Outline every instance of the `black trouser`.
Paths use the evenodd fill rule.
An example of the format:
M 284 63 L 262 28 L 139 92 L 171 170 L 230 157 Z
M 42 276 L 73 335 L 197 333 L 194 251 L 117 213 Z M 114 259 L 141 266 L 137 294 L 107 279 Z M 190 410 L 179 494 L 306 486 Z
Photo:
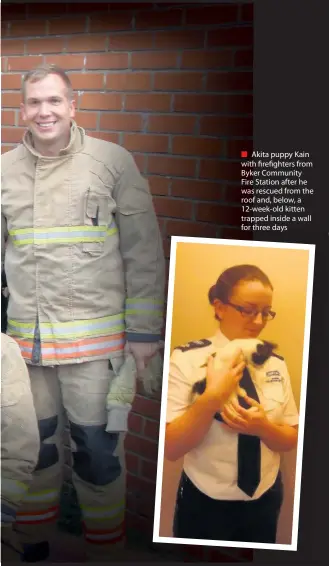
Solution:
M 257 500 L 247 501 L 233 500 L 229 501 L 212 499 L 197 489 L 183 471 L 177 495 L 173 529 L 174 537 L 181 538 L 250 542 L 269 543 L 275 543 L 278 518 L 283 498 L 283 487 L 280 472 L 277 478 L 275 484 Z

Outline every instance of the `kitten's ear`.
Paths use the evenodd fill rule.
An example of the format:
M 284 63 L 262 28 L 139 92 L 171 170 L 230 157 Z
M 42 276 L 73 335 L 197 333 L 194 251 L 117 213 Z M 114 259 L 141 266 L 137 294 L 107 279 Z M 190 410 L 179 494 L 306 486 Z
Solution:
M 278 346 L 277 344 L 272 342 L 266 341 L 263 342 L 263 343 L 265 350 L 263 351 L 267 351 L 269 353 L 269 357 L 273 352 Z
M 257 350 L 252 356 L 252 361 L 257 365 L 262 365 L 270 358 L 272 354 L 274 349 L 277 348 L 277 344 L 267 341 L 263 341 L 263 343 L 257 345 Z

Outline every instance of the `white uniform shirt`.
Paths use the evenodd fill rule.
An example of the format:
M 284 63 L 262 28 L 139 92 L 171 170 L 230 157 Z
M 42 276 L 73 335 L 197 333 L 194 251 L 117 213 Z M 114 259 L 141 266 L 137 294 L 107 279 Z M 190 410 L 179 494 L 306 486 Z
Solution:
M 261 441 L 261 481 L 252 499 L 237 486 L 237 476 L 238 472 L 237 461 L 238 433 L 215 419 L 209 430 L 201 443 L 185 455 L 183 468 L 185 472 L 198 489 L 210 497 L 223 500 L 246 500 L 257 499 L 274 484 L 280 467 L 280 454 L 272 451 Z M 167 408 L 167 424 L 183 414 L 191 404 L 191 391 L 194 383 L 206 377 L 206 368 L 199 367 L 206 363 L 208 356 L 214 352 L 216 348 L 222 347 L 230 341 L 219 331 L 215 336 L 198 342 L 192 342 L 181 349 L 175 349 L 171 355 L 168 389 Z M 269 420 L 274 423 L 294 426 L 298 425 L 298 413 L 293 394 L 288 370 L 284 360 L 275 356 L 271 356 L 260 369 L 251 373 L 259 398 Z

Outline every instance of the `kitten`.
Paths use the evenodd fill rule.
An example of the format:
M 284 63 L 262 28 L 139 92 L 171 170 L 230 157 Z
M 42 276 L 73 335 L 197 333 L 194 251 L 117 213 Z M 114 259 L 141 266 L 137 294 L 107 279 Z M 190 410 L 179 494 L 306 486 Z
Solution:
M 212 355 L 215 359 L 215 369 L 219 369 L 224 365 L 228 365 L 235 357 L 240 349 L 245 361 L 251 375 L 253 370 L 259 368 L 273 355 L 273 350 L 278 347 L 276 344 L 258 339 L 237 339 L 231 341 L 224 347 L 217 349 Z M 207 378 L 195 382 L 192 389 L 192 402 L 205 391 Z M 238 397 L 247 397 L 246 391 L 238 384 L 236 388 L 224 405 L 231 405 L 233 401 L 238 402 Z M 200 367 L 208 367 L 206 363 Z M 256 409 L 254 406 L 250 409 Z

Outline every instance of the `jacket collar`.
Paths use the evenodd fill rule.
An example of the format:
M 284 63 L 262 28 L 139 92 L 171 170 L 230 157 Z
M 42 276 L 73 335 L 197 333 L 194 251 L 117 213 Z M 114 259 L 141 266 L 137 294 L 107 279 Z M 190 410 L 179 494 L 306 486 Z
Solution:
M 58 156 L 43 156 L 35 149 L 31 132 L 28 129 L 24 134 L 22 142 L 26 149 L 35 156 L 47 160 L 51 160 L 58 159 L 63 156 L 73 154 L 78 152 L 82 150 L 84 146 L 85 136 L 85 130 L 77 125 L 75 121 L 72 120 L 71 125 L 70 140 L 67 146 L 61 150 Z

